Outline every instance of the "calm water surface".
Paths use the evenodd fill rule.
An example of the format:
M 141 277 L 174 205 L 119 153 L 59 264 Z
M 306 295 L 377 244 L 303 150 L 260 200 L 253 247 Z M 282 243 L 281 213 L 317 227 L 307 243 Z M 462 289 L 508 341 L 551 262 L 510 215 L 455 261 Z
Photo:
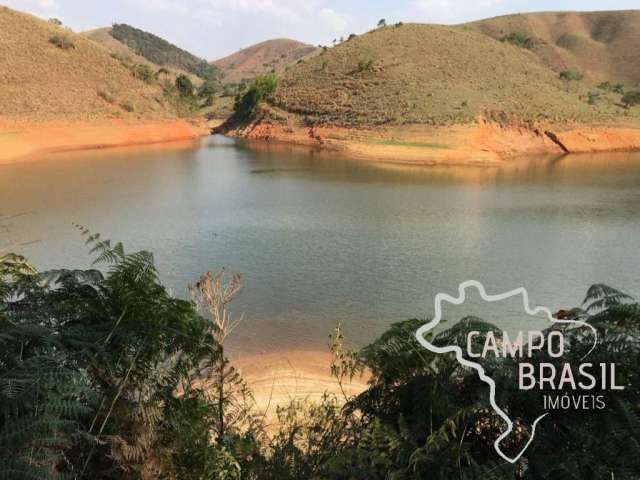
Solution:
M 370 341 L 394 321 L 432 315 L 434 295 L 441 291 L 454 293 L 460 281 L 477 278 L 493 293 L 525 285 L 533 303 L 556 308 L 576 306 L 591 283 L 603 282 L 640 295 L 639 253 L 640 243 L 640 154 L 613 154 L 512 161 L 503 168 L 416 168 L 358 162 L 318 152 L 275 146 L 243 146 L 222 138 L 212 138 L 200 145 L 182 145 L 171 148 L 122 149 L 58 154 L 27 163 L 0 166 L 0 208 L 3 242 L 14 244 L 41 269 L 65 266 L 88 267 L 92 261 L 72 221 L 124 243 L 128 250 L 152 249 L 163 280 L 179 296 L 185 296 L 186 285 L 203 271 L 224 267 L 246 274 L 246 287 L 234 308 L 246 318 L 233 339 L 236 353 L 253 353 L 292 349 L 325 349 L 331 328 L 339 321 L 344 324 L 348 339 L 357 346 Z M 475 312 L 508 329 L 517 328 L 517 309 L 496 316 L 478 307 Z

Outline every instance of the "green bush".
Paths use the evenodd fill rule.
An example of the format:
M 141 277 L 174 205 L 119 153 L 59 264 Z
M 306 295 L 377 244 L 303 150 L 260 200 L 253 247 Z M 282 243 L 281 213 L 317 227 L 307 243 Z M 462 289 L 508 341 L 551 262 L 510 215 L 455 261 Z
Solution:
M 581 81 L 584 77 L 582 73 L 576 70 L 566 70 L 559 73 L 559 78 L 565 83 L 566 87 L 566 91 L 569 92 L 569 87 L 572 82 L 577 82 Z
M 584 75 L 580 72 L 576 70 L 565 70 L 560 73 L 559 76 L 560 79 L 566 81 L 579 81 L 583 79 Z
M 75 47 L 74 43 L 67 37 L 62 35 L 57 35 L 57 34 L 50 37 L 49 42 L 61 49 L 65 50 L 74 49 Z
M 359 61 L 358 66 L 358 72 L 369 71 L 373 70 L 373 60 L 371 59 L 363 59 Z
M 503 41 L 513 44 L 521 48 L 529 49 L 533 48 L 535 44 L 532 38 L 521 32 L 511 32 L 503 38 Z
M 624 105 L 628 108 L 640 104 L 640 91 L 627 91 L 623 96 L 621 100 Z
M 192 98 L 194 95 L 194 86 L 190 78 L 183 74 L 176 76 L 175 85 L 181 97 L 188 98 Z
M 155 82 L 156 78 L 155 74 L 149 66 L 145 64 L 135 64 L 131 69 L 132 75 L 136 78 L 145 82 L 145 83 L 152 84 Z
M 234 113 L 239 119 L 244 120 L 251 118 L 255 112 L 256 107 L 275 91 L 278 84 L 278 79 L 274 74 L 259 75 L 250 85 L 246 93 L 237 97 L 234 107 Z

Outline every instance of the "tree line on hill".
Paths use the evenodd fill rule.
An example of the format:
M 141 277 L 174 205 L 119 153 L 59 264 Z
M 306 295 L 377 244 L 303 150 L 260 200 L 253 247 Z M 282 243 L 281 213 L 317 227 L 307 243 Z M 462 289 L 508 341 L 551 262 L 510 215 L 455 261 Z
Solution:
M 206 80 L 219 80 L 223 74 L 220 70 L 206 61 L 178 47 L 155 35 L 125 24 L 115 24 L 112 27 L 110 31 L 111 36 L 126 45 L 139 55 L 158 65 L 170 66 L 184 70 Z

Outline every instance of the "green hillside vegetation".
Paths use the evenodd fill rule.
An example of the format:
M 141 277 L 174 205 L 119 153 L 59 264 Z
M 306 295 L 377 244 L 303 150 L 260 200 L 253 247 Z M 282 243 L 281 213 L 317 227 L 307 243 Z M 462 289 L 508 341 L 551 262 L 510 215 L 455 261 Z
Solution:
M 131 66 L 147 66 L 155 72 L 162 71 L 164 75 L 172 76 L 174 81 L 179 74 L 188 75 L 194 83 L 199 85 L 203 80 L 194 74 L 181 69 L 163 65 L 159 65 L 150 61 L 144 57 L 136 53 L 128 46 L 111 36 L 111 27 L 106 28 L 101 28 L 83 32 L 82 35 L 87 37 L 103 46 L 111 53 L 113 57 L 119 60 L 126 65 Z
M 523 121 L 590 121 L 616 117 L 626 112 L 619 100 L 588 103 L 588 90 L 579 82 L 573 82 L 570 89 L 560 78 L 559 74 L 549 69 L 529 50 L 508 42 L 498 41 L 467 26 L 455 27 L 414 24 L 406 24 L 380 28 L 353 38 L 291 67 L 283 74 L 276 92 L 270 97 L 270 104 L 282 113 L 293 113 L 310 123 L 326 123 L 348 126 L 416 123 L 438 125 L 472 122 L 480 116 L 501 120 L 517 119 Z
M 114 24 L 110 31 L 110 35 L 127 46 L 136 53 L 156 65 L 180 69 L 193 74 L 205 80 L 219 80 L 223 74 L 220 70 L 206 61 L 178 47 L 155 35 L 125 24 Z
M 640 10 L 635 10 L 623 11 L 597 12 L 565 12 L 531 13 L 504 16 L 482 20 L 468 24 L 470 28 L 499 40 L 514 38 L 529 38 L 529 49 L 546 65 L 558 73 L 564 70 L 577 70 L 584 73 L 586 80 L 593 84 L 607 81 L 633 87 L 640 85 Z

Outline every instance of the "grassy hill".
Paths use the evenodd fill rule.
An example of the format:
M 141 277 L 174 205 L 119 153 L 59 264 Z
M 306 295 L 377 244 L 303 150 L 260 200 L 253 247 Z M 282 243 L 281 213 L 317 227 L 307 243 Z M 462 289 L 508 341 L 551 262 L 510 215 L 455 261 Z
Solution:
M 593 83 L 608 81 L 612 83 L 621 83 L 631 87 L 640 85 L 640 9 L 631 11 L 531 13 L 497 17 L 468 24 L 470 28 L 500 40 L 510 34 L 515 32 L 524 34 L 532 40 L 531 51 L 546 65 L 557 72 L 570 69 L 574 69 L 583 73 L 587 81 Z
M 129 48 L 138 55 L 158 66 L 171 67 L 189 72 L 203 79 L 218 79 L 221 75 L 220 70 L 202 59 L 176 46 L 157 36 L 125 24 L 115 24 L 108 32 L 112 37 Z
M 279 86 L 269 102 L 279 110 L 295 114 L 306 122 L 328 123 L 346 126 L 417 123 L 438 125 L 471 122 L 480 115 L 501 120 L 512 118 L 529 121 L 592 120 L 620 114 L 624 110 L 608 101 L 590 105 L 586 99 L 586 92 L 577 84 L 563 84 L 557 74 L 542 64 L 533 52 L 496 40 L 469 27 L 455 27 L 414 24 L 384 27 L 354 38 L 295 65 L 283 74 Z
M 147 83 L 137 78 L 119 61 L 113 58 L 106 49 L 85 37 L 27 14 L 0 7 L 0 115 L 2 119 L 47 120 L 64 120 L 112 118 L 163 118 L 173 116 L 172 109 L 165 101 L 160 85 Z
M 232 82 L 237 82 L 243 79 L 249 79 L 261 74 L 272 72 L 280 73 L 289 65 L 309 55 L 318 49 L 311 45 L 288 39 L 273 39 L 253 45 L 221 59 L 211 62 L 225 72 L 225 81 Z

